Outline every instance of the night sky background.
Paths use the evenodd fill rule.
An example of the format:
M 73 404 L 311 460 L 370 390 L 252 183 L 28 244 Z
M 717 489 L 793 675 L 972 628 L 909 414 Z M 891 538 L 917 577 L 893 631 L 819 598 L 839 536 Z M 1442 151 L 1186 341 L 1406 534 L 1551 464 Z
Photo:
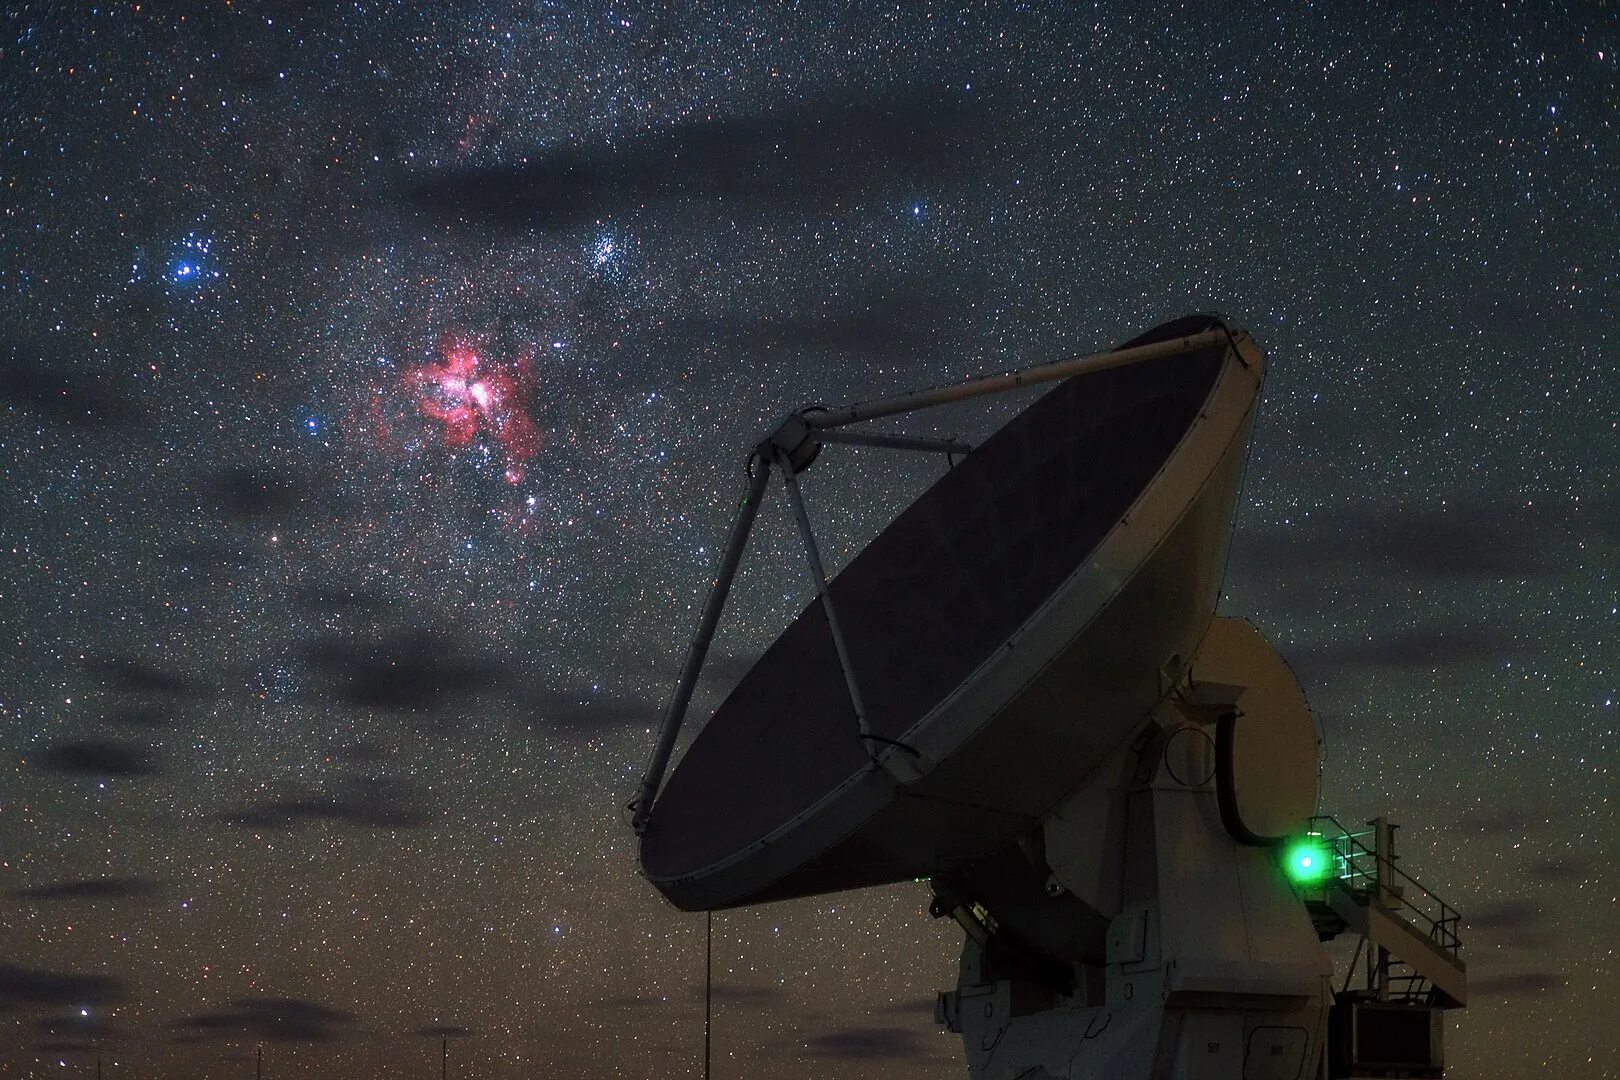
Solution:
M 872 396 L 1107 346 L 1183 312 L 1219 309 L 1250 329 L 1272 360 L 1223 607 L 1252 617 L 1297 665 L 1328 732 L 1324 809 L 1349 822 L 1392 813 L 1409 869 L 1463 911 L 1474 1004 L 1447 1031 L 1455 1078 L 1620 1077 L 1620 795 L 1620 351 L 1620 19 L 1612 5 L 1352 4 L 688 5 L 147 2 L 7 5 L 0 36 L 0 1076 L 87 1075 L 99 1045 L 107 1076 L 248 1077 L 259 1044 L 271 1077 L 431 1076 L 449 1036 L 452 1076 L 696 1076 L 701 1052 L 703 917 L 674 912 L 641 880 L 623 815 L 715 561 L 751 438 L 789 407 Z M 912 885 L 716 916 L 717 1077 L 960 1077 L 958 1041 L 932 1026 L 932 995 L 954 985 L 958 930 L 926 917 L 926 886 Z M 785 502 L 773 490 L 690 726 L 809 597 Z M 804 480 L 822 542 L 839 564 L 943 467 L 930 457 L 841 450 Z M 1010 414 L 1005 403 L 909 427 L 979 437 Z

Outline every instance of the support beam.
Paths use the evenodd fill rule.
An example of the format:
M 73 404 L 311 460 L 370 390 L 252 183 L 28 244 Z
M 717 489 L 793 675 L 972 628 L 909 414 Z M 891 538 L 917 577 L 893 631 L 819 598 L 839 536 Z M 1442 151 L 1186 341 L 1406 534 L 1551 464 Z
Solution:
M 965 455 L 972 450 L 972 445 L 955 439 L 938 439 L 886 433 L 875 433 L 835 430 L 820 431 L 815 437 L 817 441 L 826 444 L 849 444 L 894 449 L 940 452 L 955 455 Z
M 804 543 L 811 580 L 823 609 L 845 681 L 850 702 L 856 718 L 858 732 L 863 741 L 863 746 L 870 755 L 870 730 L 864 705 L 856 679 L 847 645 L 841 630 L 827 583 L 823 564 L 796 476 L 786 454 L 779 454 L 777 461 Z
M 631 808 L 633 829 L 639 834 L 644 830 L 697 681 L 739 564 L 769 478 L 770 464 L 761 456 L 756 461 L 748 489 L 734 516 L 715 580 L 708 595 L 675 692 L 666 709 L 652 757 Z
M 802 414 L 805 424 L 813 431 L 822 431 L 860 422 L 1059 380 L 1074 376 L 1231 343 L 1232 335 L 1224 326 L 1191 335 L 1133 347 L 1069 358 L 1005 374 L 976 378 L 941 387 L 904 394 L 896 397 Z

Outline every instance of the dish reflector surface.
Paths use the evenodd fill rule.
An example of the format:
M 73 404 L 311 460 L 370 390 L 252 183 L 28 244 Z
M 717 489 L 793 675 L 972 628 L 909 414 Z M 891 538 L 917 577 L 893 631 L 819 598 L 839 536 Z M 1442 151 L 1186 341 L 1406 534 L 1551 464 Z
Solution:
M 944 474 L 829 584 L 874 734 L 904 745 L 871 744 L 879 755 L 904 755 L 925 774 L 907 783 L 874 764 L 859 734 L 820 604 L 807 606 L 749 671 L 697 736 L 658 799 L 641 842 L 645 875 L 680 907 L 721 907 L 936 874 L 1034 827 L 1041 813 L 1138 724 L 1155 701 L 1162 663 L 1192 654 L 1211 616 L 1262 360 L 1244 336 L 1244 348 L 1219 346 L 1074 377 L 1059 383 Z M 1186 335 L 1221 324 L 1202 315 L 1165 324 L 1127 346 Z M 1092 702 L 1045 700 L 1078 680 L 1119 685 Z M 1130 671 L 1110 672 L 1114 657 Z

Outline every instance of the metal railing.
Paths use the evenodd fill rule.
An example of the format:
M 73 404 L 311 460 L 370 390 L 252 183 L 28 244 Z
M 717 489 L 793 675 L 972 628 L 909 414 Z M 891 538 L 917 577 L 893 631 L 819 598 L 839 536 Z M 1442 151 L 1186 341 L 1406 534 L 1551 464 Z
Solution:
M 1394 853 L 1379 850 L 1377 828 L 1353 832 L 1329 815 L 1310 818 L 1310 835 L 1332 851 L 1335 864 L 1335 878 L 1341 887 L 1374 896 L 1388 906 L 1399 906 L 1416 928 L 1425 933 L 1432 944 L 1456 959 L 1460 959 L 1460 913 L 1399 867 Z

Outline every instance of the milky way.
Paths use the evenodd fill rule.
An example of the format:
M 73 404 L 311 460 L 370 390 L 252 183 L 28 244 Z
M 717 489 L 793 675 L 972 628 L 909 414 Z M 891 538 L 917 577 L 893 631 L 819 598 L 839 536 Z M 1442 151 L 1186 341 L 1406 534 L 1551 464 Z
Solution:
M 1186 311 L 1219 309 L 1250 329 L 1272 360 L 1223 603 L 1255 619 L 1299 669 L 1329 736 L 1324 808 L 1345 821 L 1394 814 L 1411 869 L 1463 911 L 1474 999 L 1447 1034 L 1456 1077 L 1620 1076 L 1612 1023 L 1620 923 L 1616 815 L 1620 392 L 1613 315 L 1620 307 L 1620 27 L 1612 7 L 1257 4 L 1202 12 L 1155 4 L 948 6 L 235 3 L 10 4 L 0 26 L 0 327 L 0 597 L 6 656 L 0 671 L 0 1076 L 61 1076 L 103 1057 L 107 1075 L 245 1076 L 262 1044 L 269 1076 L 415 1075 L 436 1068 L 442 1039 L 465 1075 L 697 1076 L 703 922 L 671 911 L 641 880 L 622 816 L 739 493 L 748 441 L 791 407 L 861 398 L 1106 346 Z M 929 918 L 922 885 L 722 914 L 716 918 L 717 1077 L 957 1076 L 959 1046 L 931 1023 L 932 994 L 953 985 L 957 931 Z M 787 507 L 770 495 L 691 727 L 808 598 Z M 852 449 L 804 476 L 818 537 L 836 568 L 944 465 Z M 1008 414 L 1003 405 L 942 416 L 936 432 L 977 440 Z

